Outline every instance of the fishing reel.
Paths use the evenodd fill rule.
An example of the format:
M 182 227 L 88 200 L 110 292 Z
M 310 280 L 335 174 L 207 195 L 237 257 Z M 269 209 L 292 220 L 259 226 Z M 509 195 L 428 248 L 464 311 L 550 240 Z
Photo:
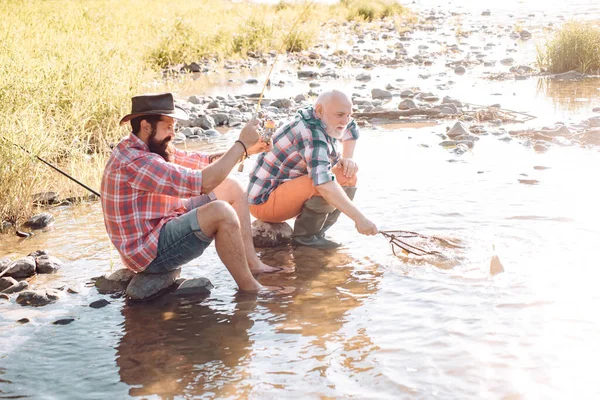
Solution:
M 268 143 L 271 139 L 276 130 L 276 124 L 274 120 L 269 119 L 265 119 L 261 130 L 259 133 L 260 137 L 263 142 Z

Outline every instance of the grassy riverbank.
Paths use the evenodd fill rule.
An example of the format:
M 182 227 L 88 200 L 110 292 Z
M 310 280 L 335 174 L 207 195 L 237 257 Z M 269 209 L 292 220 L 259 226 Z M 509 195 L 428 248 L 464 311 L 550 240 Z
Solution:
M 302 3 L 269 5 L 218 0 L 177 0 L 163 1 L 135 0 L 124 2 L 113 0 L 84 1 L 80 0 L 8 0 L 3 2 L 3 16 L 0 25 L 0 135 L 23 146 L 34 154 L 60 165 L 65 171 L 94 188 L 98 188 L 109 144 L 127 132 L 117 126 L 118 118 L 128 111 L 131 95 L 154 90 L 146 84 L 160 78 L 160 71 L 167 66 L 207 59 L 219 60 L 244 57 L 248 51 L 261 52 L 277 50 L 285 43 L 284 49 L 296 51 L 305 49 L 317 42 L 322 23 L 333 20 L 370 20 L 406 13 L 404 9 L 390 0 L 345 0 L 335 5 L 313 4 L 303 16 L 303 21 L 288 39 L 286 34 L 307 5 Z M 62 197 L 87 194 L 83 190 L 3 140 L 0 149 L 0 220 L 16 221 L 30 214 L 32 194 L 39 191 L 58 190 Z
M 567 23 L 542 47 L 538 48 L 538 64 L 541 69 L 554 73 L 560 73 L 575 70 L 584 73 L 596 73 L 600 72 L 600 22 L 582 22 L 572 21 Z

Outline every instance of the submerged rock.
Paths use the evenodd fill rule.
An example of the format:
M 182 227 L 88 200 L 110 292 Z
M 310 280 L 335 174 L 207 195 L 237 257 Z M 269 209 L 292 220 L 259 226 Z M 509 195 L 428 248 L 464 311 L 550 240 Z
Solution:
M 23 306 L 27 305 L 36 307 L 45 305 L 53 303 L 59 299 L 59 292 L 55 290 L 51 289 L 46 290 L 26 291 L 19 294 L 16 300 L 17 303 Z
M 286 222 L 278 223 L 270 223 L 259 220 L 255 220 L 252 224 L 252 230 L 254 246 L 257 247 L 267 248 L 285 245 L 291 242 L 292 232 L 293 231 L 290 225 Z
M 20 281 L 6 289 L 2 291 L 2 293 L 7 294 L 11 294 L 20 292 L 24 290 L 29 287 L 29 286 L 28 282 L 24 281 Z
M 133 300 L 146 300 L 155 297 L 173 285 L 181 272 L 181 267 L 168 273 L 161 274 L 139 273 L 134 276 L 127 287 L 126 292 L 127 297 Z

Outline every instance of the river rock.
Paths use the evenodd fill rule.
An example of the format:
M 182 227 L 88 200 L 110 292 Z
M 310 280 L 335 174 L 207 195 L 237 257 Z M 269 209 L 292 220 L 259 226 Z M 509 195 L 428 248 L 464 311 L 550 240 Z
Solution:
M 461 66 L 459 66 L 454 69 L 455 74 L 460 75 L 461 75 L 465 74 L 466 70 L 465 67 Z
M 414 92 L 410 90 L 404 90 L 406 91 L 402 91 L 400 95 L 401 98 L 410 98 L 414 97 Z
M 468 129 L 459 121 L 457 121 L 446 133 L 446 134 L 449 138 L 453 139 L 456 137 L 463 135 L 469 135 L 470 133 Z
M 573 70 L 567 72 L 556 74 L 552 78 L 566 80 L 579 79 L 584 78 L 585 74 Z
M 0 300 L 10 300 L 10 296 L 8 294 L 0 293 Z
M 371 90 L 371 95 L 373 99 L 389 99 L 393 97 L 392 93 L 386 90 L 375 88 Z
M 107 274 L 98 278 L 95 282 L 95 286 L 100 294 L 109 294 L 113 293 L 122 292 L 126 290 L 127 286 L 132 279 L 135 274 L 134 272 L 126 268 L 122 268 L 117 270 L 110 274 Z
M 56 302 L 59 298 L 61 292 L 51 289 L 47 289 L 45 290 L 27 291 L 20 293 L 16 300 L 17 303 L 23 306 L 33 306 L 35 307 L 42 306 Z
M 255 220 L 252 224 L 253 243 L 255 247 L 266 248 L 276 247 L 288 244 L 291 240 L 293 230 L 289 224 L 285 222 L 279 223 L 270 223 L 259 220 Z
M 592 109 L 592 112 L 600 112 L 600 107 L 596 107 Z
M 0 279 L 0 292 L 1 292 L 10 287 L 17 284 L 19 282 L 18 281 L 11 277 L 3 277 L 1 278 Z
M 2 257 L 4 258 L 0 258 L 0 273 L 1 273 L 11 264 L 11 260 L 7 257 Z
M 36 272 L 43 274 L 49 274 L 57 272 L 63 265 L 63 262 L 59 259 L 52 256 L 44 255 L 35 259 L 36 265 Z
M 302 71 L 298 71 L 298 78 L 315 78 L 319 77 L 319 72 L 310 70 L 300 70 Z
M 30 256 L 27 256 L 13 262 L 8 266 L 9 271 L 4 275 L 16 278 L 26 278 L 31 276 L 35 274 L 36 267 L 36 263 L 34 258 Z
M 57 204 L 61 201 L 60 200 L 57 193 L 55 192 L 50 192 L 52 191 L 48 192 L 37 193 L 33 195 L 33 204 L 48 205 L 52 205 Z
M 180 296 L 190 296 L 194 295 L 201 296 L 205 296 L 209 295 L 211 291 L 214 287 L 208 278 L 200 277 L 201 278 L 196 278 L 184 280 L 181 284 L 180 283 L 173 293 L 173 295 Z
M 211 116 L 214 120 L 216 126 L 220 126 L 227 125 L 229 121 L 229 115 L 225 113 L 213 113 L 215 114 L 211 114 Z
M 2 220 L 0 223 L 0 233 L 5 233 L 9 231 L 13 226 L 13 224 L 8 221 L 6 221 Z
M 405 99 L 398 104 L 398 109 L 400 110 L 404 110 L 417 109 L 418 107 L 412 99 Z
M 52 214 L 45 212 L 36 215 L 32 217 L 22 225 L 25 227 L 34 230 L 39 229 L 43 229 L 49 226 L 54 220 L 54 218 Z
M 201 115 L 197 117 L 197 118 L 193 120 L 192 125 L 195 126 L 199 127 L 205 130 L 209 130 L 214 128 L 215 127 L 215 123 L 214 119 L 210 116 L 206 115 Z
M 63 319 L 59 319 L 52 323 L 55 325 L 67 325 L 74 321 L 76 319 L 72 318 L 65 318 Z
M 133 277 L 126 290 L 126 295 L 133 300 L 146 300 L 155 297 L 173 285 L 181 272 L 181 267 L 168 273 L 160 274 L 150 274 L 138 273 Z
M 2 293 L 9 294 L 20 292 L 29 287 L 29 283 L 25 281 L 21 281 L 2 291 Z
M 590 127 L 600 127 L 600 117 L 592 117 L 594 118 L 589 118 Z
M 46 256 L 50 254 L 49 253 L 48 250 L 42 249 L 38 250 L 37 250 L 28 254 L 28 256 L 35 258 L 42 256 Z
M 102 308 L 111 303 L 105 299 L 100 299 L 89 304 L 89 307 L 96 309 Z
M 270 104 L 270 106 L 279 108 L 283 108 L 287 109 L 291 107 L 293 105 L 292 104 L 291 100 L 283 98 L 282 99 L 278 99 L 274 101 Z

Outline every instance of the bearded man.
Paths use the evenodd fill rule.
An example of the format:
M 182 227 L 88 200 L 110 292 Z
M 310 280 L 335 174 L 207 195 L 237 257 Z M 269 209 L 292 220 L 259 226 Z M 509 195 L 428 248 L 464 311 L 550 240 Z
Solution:
M 324 249 L 337 248 L 340 244 L 325 237 L 325 233 L 337 220 L 341 212 L 353 220 L 359 233 L 366 235 L 375 235 L 378 231 L 376 225 L 364 216 L 352 201 L 356 191 L 358 165 L 353 159 L 354 151 L 359 134 L 358 128 L 352 117 L 352 100 L 344 93 L 337 90 L 328 90 L 319 95 L 314 106 L 300 109 L 294 119 L 278 129 L 273 136 L 273 145 L 271 150 L 260 155 L 254 169 L 250 174 L 248 193 L 251 214 L 258 219 L 267 222 L 280 222 L 295 217 L 292 244 Z M 338 141 L 342 141 L 342 154 L 337 148 Z
M 186 152 L 172 146 L 176 119 L 188 120 L 187 112 L 175 105 L 172 93 L 136 96 L 132 98 L 132 112 L 121 119 L 120 125 L 130 122 L 132 133 L 115 147 L 105 168 L 101 186 L 101 198 L 105 224 L 109 236 L 127 268 L 137 273 L 167 273 L 200 256 L 214 239 L 217 252 L 241 291 L 258 292 L 263 288 L 252 274 L 281 270 L 263 264 L 258 258 L 253 245 L 246 191 L 242 186 L 228 175 L 241 158 L 269 149 L 269 145 L 259 141 L 258 120 L 252 120 L 242 130 L 238 139 L 226 153 L 208 154 L 200 152 Z

